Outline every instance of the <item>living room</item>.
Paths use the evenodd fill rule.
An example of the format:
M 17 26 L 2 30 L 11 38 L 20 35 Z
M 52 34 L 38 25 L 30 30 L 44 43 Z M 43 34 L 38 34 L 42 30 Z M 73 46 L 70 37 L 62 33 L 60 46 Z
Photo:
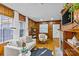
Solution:
M 79 30 L 78 23 L 79 4 L 77 3 L 71 4 L 73 3 L 64 3 L 66 4 L 62 3 L 0 3 L 0 35 L 1 33 L 0 38 L 0 56 L 64 56 L 62 55 L 67 56 L 79 56 L 79 52 L 78 48 L 79 44 L 78 40 L 79 36 L 78 38 L 79 32 L 78 34 Z M 73 8 L 74 8 L 77 10 L 72 13 Z M 74 53 L 72 52 L 75 51 Z
M 0 4 L 1 10 L 2 16 L 1 14 L 1 19 L 5 19 L 5 20 L 2 21 L 2 20 L 1 21 L 2 25 L 1 23 L 1 28 L 4 28 L 4 30 L 2 30 L 2 34 L 5 30 L 5 34 L 6 32 L 8 33 L 6 34 L 5 35 L 5 39 L 3 34 L 3 37 L 1 37 L 2 41 L 1 47 L 1 51 L 0 55 L 6 55 L 11 56 L 12 54 L 12 56 L 20 54 L 19 52 L 18 52 L 16 52 L 18 48 L 18 51 L 19 51 L 19 47 L 17 48 L 16 47 L 12 47 L 13 45 L 16 46 L 17 46 L 16 43 L 11 42 L 11 43 L 9 42 L 13 40 L 14 41 L 19 41 L 17 40 L 22 39 L 21 41 L 23 40 L 24 41 L 23 39 L 27 39 L 30 38 L 28 41 L 31 39 L 33 39 L 35 40 L 31 43 L 25 45 L 29 47 L 27 47 L 29 51 L 30 50 L 31 50 L 33 47 L 36 51 L 37 49 L 46 48 L 43 50 L 48 49 L 50 53 L 50 51 L 52 52 L 48 55 L 51 55 L 55 53 L 54 51 L 53 53 L 54 49 L 54 44 L 52 43 L 57 42 L 58 44 L 56 44 L 56 47 L 59 47 L 59 42 L 59 38 L 54 38 L 55 39 L 57 39 L 53 41 L 53 36 L 52 34 L 53 34 L 52 30 L 53 24 L 56 25 L 54 24 L 58 24 L 59 27 L 61 22 L 61 21 L 60 19 L 56 19 L 60 16 L 56 16 L 55 19 L 54 21 L 54 19 L 50 17 L 51 20 L 48 20 L 49 18 L 46 20 L 42 20 L 43 17 L 40 17 L 42 16 L 42 12 L 43 10 L 43 14 L 44 13 L 43 9 L 44 10 L 49 7 L 49 11 L 53 5 L 54 8 L 54 6 L 58 6 L 60 5 L 60 7 L 63 7 L 63 4 L 41 4 L 42 3 L 36 4 L 29 4 L 31 3 L 27 4 L 24 4 L 20 3 L 22 4 L 18 4 L 12 3 L 14 4 L 3 3 L 5 4 Z M 26 11 L 28 12 L 22 12 L 26 10 L 26 9 L 31 9 L 31 8 L 36 12 L 33 13 L 37 14 L 36 16 L 32 16 L 31 18 L 31 10 L 30 11 L 28 10 Z M 12 45 L 12 46 L 6 46 L 6 44 L 11 45 Z M 38 13 L 36 11 L 35 9 L 37 9 L 37 11 L 40 11 L 39 13 Z M 21 42 L 17 42 L 20 46 L 21 44 L 18 43 L 22 43 Z M 40 14 L 40 12 L 41 12 L 41 14 L 41 15 L 39 17 L 38 14 L 39 14 Z M 45 18 L 49 17 L 45 15 L 44 18 Z M 48 15 L 48 13 L 46 10 L 45 13 L 47 13 Z M 27 6 L 26 8 L 22 6 Z M 38 10 L 38 9 L 40 6 L 40 10 Z M 2 26 L 3 23 L 5 27 Z M 8 42 L 4 44 L 3 44 L 4 42 Z M 6 53 L 8 52 L 13 52 L 11 53 Z M 59 13 L 59 10 L 55 11 L 57 12 L 58 11 Z M 43 38 L 40 36 L 44 36 Z M 35 5 L 36 7 L 36 8 L 34 7 Z M 49 15 L 51 13 L 50 11 Z M 5 29 L 6 27 L 7 29 L 7 30 Z M 26 13 L 27 15 L 24 14 Z M 40 18 L 40 22 L 39 20 Z M 47 8 L 44 8 L 45 7 Z M 6 25 L 8 26 L 5 26 Z M 7 35 L 8 34 L 10 35 Z

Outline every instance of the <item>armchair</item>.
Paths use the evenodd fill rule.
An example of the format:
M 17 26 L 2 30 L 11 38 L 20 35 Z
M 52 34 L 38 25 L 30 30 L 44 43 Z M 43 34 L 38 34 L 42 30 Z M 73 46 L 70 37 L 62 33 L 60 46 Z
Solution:
M 39 34 L 39 40 L 43 43 L 45 43 L 47 40 L 47 35 L 45 34 Z

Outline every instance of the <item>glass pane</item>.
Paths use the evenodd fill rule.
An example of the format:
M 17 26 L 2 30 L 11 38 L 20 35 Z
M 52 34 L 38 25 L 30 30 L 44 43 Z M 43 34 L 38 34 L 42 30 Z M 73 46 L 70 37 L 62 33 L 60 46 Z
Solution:
M 21 29 L 20 32 L 20 36 L 21 38 L 24 34 L 24 30 Z
M 2 24 L 2 28 L 9 28 L 10 24 Z
M 3 37 L 4 41 L 9 40 L 13 38 L 13 34 L 12 36 L 13 31 L 9 29 L 4 29 L 3 32 Z
M 48 24 L 41 24 L 40 27 L 40 33 L 48 33 Z
M 13 30 L 10 29 L 10 28 L 12 24 L 10 20 L 12 20 L 12 18 L 10 19 L 9 17 L 1 15 L 3 16 L 1 16 L 2 26 L 1 24 L 2 28 L 3 34 L 2 32 L 3 36 L 2 34 L 3 41 L 9 40 L 13 38 Z
M 25 27 L 25 22 L 20 22 L 20 29 L 24 29 Z
M 9 17 L 2 15 L 1 18 L 1 20 L 8 20 L 9 18 Z
M 61 27 L 60 26 L 59 24 L 53 24 L 53 38 L 59 38 L 59 30 L 57 30 Z
M 25 24 L 25 22 L 20 22 L 20 36 L 21 38 L 24 34 Z

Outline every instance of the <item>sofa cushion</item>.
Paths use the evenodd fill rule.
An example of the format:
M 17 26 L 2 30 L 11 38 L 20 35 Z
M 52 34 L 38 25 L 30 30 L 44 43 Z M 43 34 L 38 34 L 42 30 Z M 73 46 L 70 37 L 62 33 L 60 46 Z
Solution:
M 26 39 L 26 43 L 29 43 L 33 41 L 31 36 L 27 36 Z
M 77 40 L 75 36 L 73 36 L 72 40 L 75 44 L 77 41 Z
M 17 41 L 17 43 L 18 47 L 22 47 L 22 42 L 21 41 Z
M 20 39 L 22 42 L 26 43 L 26 37 L 24 37 Z
M 29 43 L 26 43 L 26 46 L 28 50 L 31 50 L 35 45 L 36 44 L 35 41 L 33 41 Z
M 17 48 L 18 44 L 17 46 L 17 41 L 16 40 L 12 40 L 11 43 L 10 41 L 8 45 L 12 46 L 16 46 Z

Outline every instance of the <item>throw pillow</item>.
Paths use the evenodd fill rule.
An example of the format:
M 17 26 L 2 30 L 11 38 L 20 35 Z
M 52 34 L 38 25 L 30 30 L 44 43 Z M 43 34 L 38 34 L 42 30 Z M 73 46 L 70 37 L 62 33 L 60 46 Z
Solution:
M 26 42 L 29 43 L 33 41 L 31 36 L 27 36 L 26 38 Z
M 11 40 L 13 41 L 9 42 L 9 45 L 12 46 L 16 46 L 17 48 L 17 44 L 16 40 Z
M 17 43 L 18 47 L 22 47 L 22 45 L 23 41 L 21 39 L 17 41 Z
M 77 42 L 77 40 L 75 36 L 72 38 L 73 43 L 76 44 Z

